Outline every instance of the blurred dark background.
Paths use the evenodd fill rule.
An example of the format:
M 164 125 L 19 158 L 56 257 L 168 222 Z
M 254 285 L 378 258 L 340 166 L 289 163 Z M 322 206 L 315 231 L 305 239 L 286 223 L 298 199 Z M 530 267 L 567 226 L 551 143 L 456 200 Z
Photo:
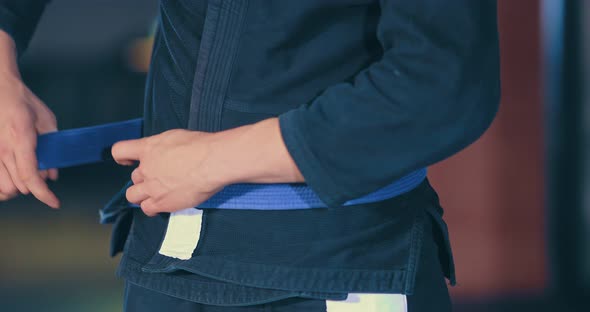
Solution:
M 0 311 L 122 311 L 122 281 L 116 279 L 114 274 L 118 259 L 108 258 L 110 227 L 98 225 L 98 209 L 122 186 L 129 175 L 128 170 L 111 164 L 100 164 L 60 170 L 60 181 L 51 186 L 62 201 L 62 210 L 52 211 L 32 198 L 26 197 L 0 204 L 2 215 L 0 222 Z M 157 0 L 54 0 L 48 7 L 20 67 L 23 77 L 29 86 L 56 114 L 61 129 L 85 126 L 139 117 L 142 113 L 144 80 L 142 51 L 150 51 L 141 47 L 151 30 L 156 14 Z
M 502 57 L 502 104 L 495 123 L 479 141 L 457 155 L 431 168 L 429 176 L 440 194 L 450 228 L 459 284 L 451 290 L 457 311 L 589 311 L 590 266 L 590 168 L 588 158 L 590 131 L 590 98 L 585 88 L 590 77 L 590 2 L 580 0 L 499 0 L 499 11 Z M 60 170 L 60 181 L 51 185 L 62 201 L 62 210 L 52 211 L 28 196 L 0 204 L 0 311 L 122 311 L 122 282 L 113 274 L 119 258 L 108 258 L 110 227 L 98 225 L 98 210 L 122 185 L 131 172 L 110 163 Z M 54 0 L 47 10 L 29 49 L 22 59 L 21 71 L 30 88 L 54 110 L 61 129 L 92 125 L 141 116 L 145 75 L 150 44 L 150 33 L 156 13 L 157 0 L 96 0 L 92 1 Z

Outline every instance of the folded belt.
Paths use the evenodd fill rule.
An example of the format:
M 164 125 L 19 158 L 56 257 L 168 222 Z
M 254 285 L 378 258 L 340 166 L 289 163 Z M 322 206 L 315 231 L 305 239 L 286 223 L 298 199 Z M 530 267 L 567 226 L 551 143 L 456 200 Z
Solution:
M 142 119 L 134 119 L 126 121 L 61 131 L 50 133 L 39 136 L 37 146 L 37 156 L 40 169 L 61 168 L 104 161 L 110 158 L 110 149 L 113 144 L 119 141 L 140 138 L 142 134 Z M 308 185 L 299 183 L 257 184 L 241 183 L 227 186 L 208 200 L 201 204 L 197 208 L 243 209 L 266 210 L 284 210 L 322 208 L 327 207 Z M 380 201 L 395 197 L 411 190 L 418 186 L 426 177 L 426 168 L 421 168 L 370 194 L 345 202 L 344 206 L 363 204 Z

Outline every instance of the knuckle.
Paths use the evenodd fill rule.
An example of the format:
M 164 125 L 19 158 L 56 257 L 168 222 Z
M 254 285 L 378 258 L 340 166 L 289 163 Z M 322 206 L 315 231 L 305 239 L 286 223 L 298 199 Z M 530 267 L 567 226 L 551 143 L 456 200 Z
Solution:
M 154 214 L 158 212 L 159 210 L 159 205 L 153 200 L 147 200 L 142 203 L 145 208 L 143 209 L 147 212 Z
M 150 201 L 149 206 L 150 204 L 151 210 L 151 211 L 156 212 L 157 212 L 161 211 L 160 206 L 157 202 L 153 201 Z
M 153 211 L 150 203 L 148 202 L 150 201 L 143 201 L 140 205 L 140 206 L 142 210 L 146 215 L 149 215 L 154 212 Z
M 133 192 L 132 188 L 128 188 L 126 191 L 126 199 L 130 201 L 132 201 L 133 193 Z
M 10 124 L 10 128 L 13 132 L 14 135 L 18 136 L 23 134 L 28 131 L 31 127 L 32 125 L 31 118 L 25 114 L 17 114 L 13 117 L 13 122 Z
M 149 137 L 144 140 L 141 141 L 142 145 L 141 147 L 144 154 L 145 153 L 149 153 L 153 150 L 154 146 L 157 146 L 161 139 L 160 137 Z
M 139 169 L 139 167 L 134 170 L 133 171 L 131 175 L 132 179 L 137 179 L 141 177 L 142 175 L 141 169 Z
M 160 196 L 160 193 L 157 187 L 154 186 L 155 182 L 154 184 L 153 180 L 150 180 L 149 182 L 143 183 L 146 194 L 151 195 L 149 196 L 157 200 L 158 200 Z
M 25 183 L 25 184 L 29 184 L 36 181 L 35 179 L 35 175 L 29 172 L 19 168 L 19 172 L 21 181 Z
M 33 181 L 33 179 L 32 175 L 28 174 L 21 174 L 21 178 L 20 176 L 22 182 L 26 184 L 28 184 Z

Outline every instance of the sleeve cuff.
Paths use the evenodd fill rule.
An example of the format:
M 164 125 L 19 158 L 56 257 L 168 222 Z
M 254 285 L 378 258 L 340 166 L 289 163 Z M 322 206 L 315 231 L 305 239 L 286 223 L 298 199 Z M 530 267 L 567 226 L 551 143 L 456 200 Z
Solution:
M 279 115 L 279 124 L 282 137 L 287 149 L 307 183 L 320 199 L 324 203 L 331 208 L 339 207 L 347 201 L 350 200 L 331 176 L 321 165 L 317 155 L 312 151 L 307 143 L 305 129 L 305 125 L 301 121 L 299 111 L 295 109 Z

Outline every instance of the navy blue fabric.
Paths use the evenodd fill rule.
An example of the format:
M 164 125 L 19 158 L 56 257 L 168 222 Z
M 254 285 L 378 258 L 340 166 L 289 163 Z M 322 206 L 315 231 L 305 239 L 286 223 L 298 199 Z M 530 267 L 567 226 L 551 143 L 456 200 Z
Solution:
M 45 7 L 51 0 L 0 0 L 0 28 L 12 36 L 16 44 L 19 56 L 23 53 L 27 47 L 34 32 L 43 11 Z
M 129 217 L 120 217 L 122 226 L 116 225 L 115 252 L 124 244 L 125 252 L 118 274 L 135 283 L 160 292 L 171 291 L 184 299 L 203 303 L 240 304 L 297 296 L 319 299 L 342 297 L 347 291 L 412 293 L 418 289 L 416 270 L 424 255 L 427 221 L 432 216 L 439 257 L 446 276 L 454 283 L 454 270 L 447 230 L 436 194 L 427 181 L 411 192 L 383 202 L 341 207 L 342 203 L 374 191 L 419 168 L 427 167 L 453 154 L 477 139 L 491 123 L 500 101 L 496 1 L 383 0 L 285 1 L 249 0 L 220 1 L 162 0 L 152 62 L 146 88 L 144 136 L 176 128 L 215 132 L 278 116 L 285 145 L 311 188 L 329 208 L 280 212 L 204 210 L 201 241 L 191 260 L 180 262 L 157 254 L 167 222 L 166 214 L 151 219 L 134 209 L 128 238 L 126 233 Z M 0 2 L 0 27 L 10 33 L 21 47 L 27 42 L 42 7 L 39 0 L 5 0 Z M 127 211 L 122 193 L 111 202 Z
M 295 298 L 284 299 L 267 303 L 248 306 L 221 306 L 207 305 L 196 303 L 153 291 L 131 283 L 127 282 L 125 286 L 124 308 L 124 312 L 154 312 L 159 311 L 190 312 L 303 312 L 326 312 L 326 303 L 322 300 Z
M 203 312 L 299 312 L 326 312 L 326 306 L 325 301 L 316 299 L 293 298 L 281 299 L 266 303 L 262 303 L 246 306 L 206 305 L 182 299 L 178 297 L 172 292 L 165 293 L 154 291 L 131 283 L 126 281 L 124 301 L 124 312 L 178 311 Z M 440 249 L 435 239 L 439 229 L 433 218 L 426 218 L 424 246 L 423 254 L 418 265 L 415 290 L 414 294 L 407 296 L 407 306 L 409 312 L 449 312 L 453 309 L 448 290 L 446 286 L 442 268 L 438 260 L 437 251 Z
M 300 297 L 318 299 L 337 299 L 345 297 L 348 292 L 400 293 L 411 294 L 415 292 L 416 272 L 422 259 L 430 252 L 442 268 L 444 273 L 455 283 L 454 267 L 445 223 L 442 219 L 442 210 L 430 185 L 426 181 L 413 191 L 386 201 L 356 206 L 323 209 L 275 211 L 205 209 L 200 241 L 191 259 L 186 261 L 165 257 L 157 253 L 167 222 L 167 214 L 148 219 L 140 210 L 134 209 L 133 222 L 118 274 L 136 284 L 194 302 L 216 305 L 247 305 L 290 297 Z M 436 232 L 425 231 L 430 226 L 436 226 Z M 420 282 L 429 284 L 428 278 L 424 276 Z M 339 220 L 338 226 L 332 226 L 333 220 Z M 436 244 L 425 244 L 434 240 Z M 259 223 L 261 217 L 266 223 Z

